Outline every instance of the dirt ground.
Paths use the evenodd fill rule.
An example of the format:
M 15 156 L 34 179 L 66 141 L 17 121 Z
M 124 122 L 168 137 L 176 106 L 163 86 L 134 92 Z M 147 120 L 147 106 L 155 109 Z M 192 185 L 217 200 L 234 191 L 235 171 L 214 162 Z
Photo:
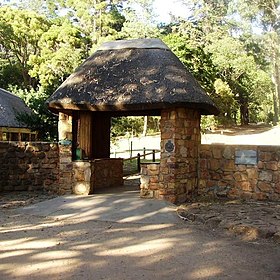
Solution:
M 27 214 L 21 210 L 24 205 L 18 202 L 25 200 L 20 195 L 10 196 L 9 200 L 1 198 L 0 219 L 0 279 L 129 279 L 280 279 L 280 245 L 268 239 L 244 239 L 220 228 L 201 223 L 182 221 L 175 224 L 165 223 L 146 223 L 106 221 L 83 215 L 77 215 L 60 219 L 54 217 Z M 39 203 L 49 198 L 46 194 L 37 194 L 29 196 L 29 203 L 33 203 L 35 209 L 41 207 Z M 116 202 L 111 202 L 110 206 L 114 212 Z M 125 211 L 131 211 L 131 205 Z
M 252 125 L 227 128 L 221 128 L 214 130 L 209 130 L 202 134 L 201 140 L 202 144 L 209 144 L 213 143 L 229 144 L 238 145 L 242 144 L 247 145 L 280 145 L 280 126 L 271 126 L 263 124 L 250 124 Z
M 190 224 L 201 224 L 215 230 L 219 229 L 237 236 L 243 240 L 252 241 L 254 240 L 265 239 L 276 242 L 280 247 L 280 205 L 278 202 L 258 201 L 249 201 L 235 200 L 221 201 L 217 201 L 199 202 L 189 203 L 179 206 L 177 210 L 178 215 L 185 221 Z
M 254 124 L 252 125 L 227 128 L 223 128 L 208 130 L 201 134 L 201 144 L 212 144 L 253 145 L 280 145 L 280 126 L 271 126 L 263 124 Z M 111 149 L 112 157 L 122 157 L 127 158 L 131 156 L 129 151 L 132 144 L 133 153 L 132 151 L 132 156 L 136 156 L 138 152 L 142 153 L 140 152 L 145 148 L 150 150 L 154 149 L 156 150 L 160 149 L 160 134 L 153 136 L 140 137 L 126 138 L 120 138 L 117 142 L 112 145 Z

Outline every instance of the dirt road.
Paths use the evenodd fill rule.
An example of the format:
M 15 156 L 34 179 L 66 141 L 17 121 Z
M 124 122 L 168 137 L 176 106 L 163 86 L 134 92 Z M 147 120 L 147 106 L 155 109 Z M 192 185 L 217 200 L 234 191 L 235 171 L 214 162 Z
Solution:
M 113 279 L 223 279 L 280 279 L 280 246 L 272 242 L 257 241 L 251 242 L 242 241 L 218 231 L 214 231 L 204 226 L 190 225 L 181 221 L 156 223 L 157 219 L 128 222 L 121 222 L 122 218 L 113 212 L 127 216 L 138 211 L 135 207 L 139 206 L 142 210 L 154 209 L 138 215 L 142 217 L 157 216 L 161 211 L 156 200 L 144 200 L 127 203 L 125 196 L 110 196 L 106 195 L 87 200 L 86 205 L 80 198 L 73 203 L 64 203 L 62 212 L 52 207 L 53 203 L 49 204 L 42 202 L 33 206 L 34 212 L 15 209 L 1 209 L 0 248 L 0 279 L 6 280 L 13 279 Z M 103 218 L 105 213 L 111 213 L 107 220 Z
M 218 144 L 241 145 L 280 145 L 280 126 L 273 127 L 265 125 L 251 125 L 249 126 L 228 128 L 224 129 L 209 130 L 201 134 L 201 144 Z M 126 138 L 122 138 L 114 144 L 111 148 L 112 157 L 122 157 L 127 158 L 131 156 L 129 151 L 132 144 L 132 149 L 135 150 L 132 154 L 132 156 L 136 156 L 138 152 L 142 153 L 143 148 L 150 149 L 160 149 L 160 134 L 153 136 Z M 128 152 L 121 152 L 126 151 Z

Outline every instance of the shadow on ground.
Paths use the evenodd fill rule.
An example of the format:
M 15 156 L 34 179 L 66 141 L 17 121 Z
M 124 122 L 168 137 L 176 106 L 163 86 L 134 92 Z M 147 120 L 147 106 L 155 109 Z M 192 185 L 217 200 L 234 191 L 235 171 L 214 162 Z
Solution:
M 280 267 L 279 262 L 280 248 L 271 243 L 244 242 L 217 234 L 213 231 L 204 227 L 194 227 L 183 222 L 177 217 L 174 206 L 163 201 L 139 199 L 137 190 L 126 190 L 124 192 L 106 193 L 79 197 L 71 196 L 59 197 L 23 208 L 1 210 L 0 247 L 0 279 L 47 279 L 179 279 L 280 279 Z

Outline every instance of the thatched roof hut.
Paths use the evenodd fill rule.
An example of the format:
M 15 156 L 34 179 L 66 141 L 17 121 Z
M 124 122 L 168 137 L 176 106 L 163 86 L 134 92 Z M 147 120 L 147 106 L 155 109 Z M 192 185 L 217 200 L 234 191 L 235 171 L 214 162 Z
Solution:
M 31 114 L 32 113 L 31 109 L 26 106 L 22 99 L 12 93 L 0 88 L 0 141 L 32 141 L 36 139 L 36 132 L 32 132 L 27 126 L 27 125 L 23 123 L 18 120 L 18 115 L 26 113 Z
M 121 112 L 128 111 L 133 112 L 137 111 L 158 110 L 171 107 L 187 107 L 199 109 L 202 114 L 218 114 L 218 109 L 191 74 L 169 48 L 160 39 L 138 39 L 136 40 L 128 40 L 105 43 L 76 70 L 55 92 L 47 101 L 48 106 L 52 111 L 56 112 L 64 110 L 80 110 Z
M 22 99 L 12 93 L 0 88 L 0 127 L 26 127 L 26 125 L 20 122 L 19 122 L 17 118 L 18 114 L 24 113 L 31 114 L 31 109 L 26 106 Z

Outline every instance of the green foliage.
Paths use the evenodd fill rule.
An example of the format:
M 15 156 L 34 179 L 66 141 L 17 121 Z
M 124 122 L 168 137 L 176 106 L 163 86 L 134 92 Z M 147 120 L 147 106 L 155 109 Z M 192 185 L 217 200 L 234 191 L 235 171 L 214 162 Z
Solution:
M 248 112 L 248 108 L 250 100 L 251 91 L 248 84 L 248 75 L 250 75 L 250 71 L 255 67 L 253 57 L 248 56 L 241 43 L 237 40 L 233 38 L 228 36 L 219 39 L 219 33 L 217 37 L 213 37 L 212 42 L 208 45 L 206 49 L 212 56 L 213 63 L 217 68 L 219 70 L 219 74 L 226 83 L 230 87 L 231 95 L 227 94 L 227 98 L 225 98 L 224 91 L 218 91 L 216 86 L 216 94 L 218 94 L 221 102 L 219 102 L 222 111 L 226 114 L 231 115 L 230 110 L 226 110 L 225 106 L 227 105 L 228 98 L 234 96 L 235 100 L 239 103 L 239 107 L 241 115 L 241 124 L 248 124 L 249 120 Z M 231 103 L 234 104 L 235 102 Z
M 154 15 L 152 9 L 153 0 L 135 0 L 133 1 L 128 1 L 130 5 L 123 11 L 125 15 L 125 21 L 122 28 L 120 33 L 118 34 L 119 38 L 123 39 L 144 38 L 154 38 L 159 37 L 160 33 L 156 25 L 153 21 Z
M 40 51 L 38 43 L 42 35 L 46 32 L 49 27 L 49 23 L 44 17 L 40 16 L 33 12 L 22 10 L 18 10 L 5 6 L 0 8 L 0 48 L 2 51 L 2 59 L 6 60 L 12 68 L 19 70 L 21 75 L 21 81 L 26 89 L 31 85 L 36 87 L 36 81 L 32 80 L 31 76 L 29 75 L 29 71 L 31 68 L 29 64 L 30 55 L 38 55 Z
M 20 117 L 29 127 L 39 132 L 39 137 L 44 140 L 57 138 L 56 118 L 47 109 L 45 105 L 45 101 L 49 96 L 67 76 L 71 74 L 75 69 L 87 55 L 86 51 L 88 43 L 88 39 L 81 34 L 80 30 L 67 20 L 57 20 L 53 21 L 37 14 L 31 11 L 14 9 L 7 7 L 0 7 L 0 39 L 1 59 L 3 62 L 0 67 L 0 87 L 6 88 L 10 88 L 21 97 L 34 112 L 32 116 L 25 115 Z
M 273 88 L 269 74 L 264 71 L 266 67 L 264 63 L 264 59 L 257 59 L 257 57 L 252 55 L 252 50 L 243 40 L 229 35 L 225 26 L 208 28 L 209 33 L 204 32 L 205 29 L 204 22 L 201 22 L 198 15 L 194 23 L 181 21 L 174 25 L 169 29 L 170 33 L 164 36 L 164 41 L 173 51 L 193 74 L 219 107 L 221 113 L 216 119 L 218 124 L 231 124 L 235 123 L 248 124 L 250 120 L 257 121 L 259 115 L 266 104 L 270 104 Z M 257 49 L 260 53 L 260 46 L 254 41 L 254 50 Z M 213 15 L 215 20 L 221 17 L 225 10 L 218 15 Z M 212 13 L 206 9 L 210 5 L 207 1 L 205 8 L 208 13 Z M 204 0 L 196 3 L 204 4 Z
M 216 120 L 218 119 L 213 116 L 201 116 L 201 125 L 200 123 L 201 128 L 201 132 L 204 133 L 208 131 L 210 131 L 214 129 L 218 126 L 219 122 Z
M 58 118 L 53 114 L 49 111 L 45 105 L 45 100 L 49 95 L 42 87 L 36 91 L 32 89 L 30 90 L 25 89 L 23 90 L 13 86 L 10 90 L 19 96 L 33 112 L 32 115 L 25 114 L 21 114 L 18 116 L 18 120 L 26 124 L 34 131 L 38 131 L 38 139 L 43 140 L 57 140 L 57 126 Z
M 206 117 L 202 119 L 202 128 L 222 124 L 257 122 L 262 121 L 271 122 L 273 114 L 275 123 L 280 103 L 280 51 L 279 47 L 280 37 L 279 11 L 280 1 L 244 0 L 182 0 L 190 10 L 190 16 L 188 20 L 174 19 L 171 24 L 159 27 L 154 23 L 153 0 L 77 0 L 26 0 L 24 1 L 14 1 L 13 5 L 7 1 L 0 8 L 0 86 L 18 93 L 34 111 L 32 118 L 22 116 L 32 127 L 42 132 L 42 139 L 56 138 L 56 119 L 45 107 L 45 100 L 74 69 L 101 43 L 105 41 L 118 39 L 162 37 L 164 41 L 192 73 L 222 112 L 218 117 Z M 129 117 L 113 119 L 112 135 L 139 134 L 143 132 L 144 118 Z M 148 130 L 155 131 L 158 126 L 158 119 L 148 117 Z M 256 27 L 262 30 L 255 34 Z
M 52 0 L 48 0 L 49 5 L 56 6 L 54 14 L 58 15 L 60 10 L 67 11 L 67 18 L 76 24 L 83 32 L 87 36 L 91 38 L 93 45 L 99 42 L 100 38 L 110 36 L 117 36 L 117 34 L 121 29 L 125 20 L 124 16 L 120 12 L 122 8 L 122 1 L 116 0 L 112 1 L 102 0 L 92 0 L 94 1 L 82 0 L 78 1 L 72 0 L 62 0 L 56 1 Z
M 228 84 L 221 79 L 217 79 L 214 83 L 215 93 L 213 96 L 213 100 L 219 108 L 220 110 L 220 114 L 218 118 L 217 119 L 217 123 L 225 125 L 226 124 L 232 124 L 236 123 L 238 107 L 238 105 L 234 97 L 234 95 L 231 89 Z
M 217 71 L 215 67 L 212 62 L 211 55 L 205 52 L 202 45 L 195 43 L 192 39 L 192 34 L 182 34 L 181 32 L 177 33 L 178 32 L 169 34 L 162 39 L 178 57 L 181 61 L 190 71 L 194 76 L 200 83 L 205 90 L 210 93 L 214 91 L 213 82 L 217 75 Z M 193 32 L 195 32 L 195 28 L 193 25 Z M 189 28 L 187 32 L 191 32 Z
M 22 83 L 22 79 L 21 72 L 19 65 L 15 61 L 11 59 L 9 63 L 8 60 L 4 59 L 0 59 L 0 87 L 4 88 L 8 88 L 10 84 L 14 86 Z M 1 57 L 1 53 L 0 55 Z
M 244 0 L 238 0 L 237 5 L 238 11 L 242 18 L 243 22 L 251 24 L 251 26 L 257 27 L 260 34 L 258 37 L 259 41 L 261 41 L 261 51 L 264 55 L 266 62 L 266 69 L 262 68 L 273 77 L 272 81 L 274 84 L 273 96 L 272 97 L 273 102 L 274 124 L 278 122 L 279 118 L 280 98 L 280 77 L 279 73 L 280 69 L 280 51 L 279 47 L 280 41 L 280 23 L 279 18 L 280 0 L 267 0 L 269 1 L 257 0 L 252 1 Z M 253 28 L 250 33 L 254 33 Z
M 36 55 L 31 55 L 30 58 L 29 63 L 32 68 L 29 72 L 31 76 L 38 79 L 42 87 L 49 87 L 53 88 L 63 82 L 65 78 L 73 72 L 76 67 L 80 64 L 86 53 L 87 42 L 86 38 L 82 37 L 81 32 L 68 21 L 64 20 L 61 24 L 52 24 L 48 30 L 42 35 L 38 43 L 38 47 L 40 48 L 40 53 Z
M 111 133 L 112 137 L 125 136 L 129 137 L 134 136 L 140 135 L 141 134 L 143 130 L 144 118 L 142 117 L 120 117 L 118 118 L 112 118 L 112 123 Z

